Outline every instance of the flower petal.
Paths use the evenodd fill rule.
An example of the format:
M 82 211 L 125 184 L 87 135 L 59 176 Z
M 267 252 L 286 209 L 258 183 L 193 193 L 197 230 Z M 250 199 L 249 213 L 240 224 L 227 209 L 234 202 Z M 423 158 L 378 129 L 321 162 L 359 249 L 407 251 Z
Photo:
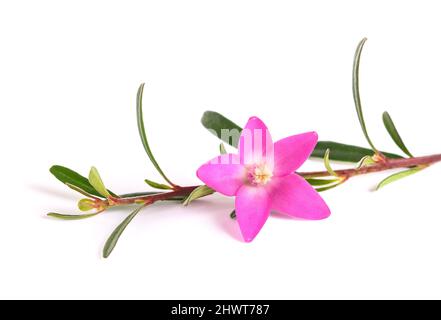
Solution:
M 233 196 L 243 184 L 246 176 L 246 171 L 243 165 L 240 164 L 240 160 L 237 155 L 229 154 L 224 154 L 213 159 L 200 167 L 197 171 L 198 178 L 211 188 L 218 192 L 227 196 Z
M 301 177 L 296 174 L 292 174 L 284 177 L 273 177 L 271 184 L 268 188 L 271 197 L 272 209 L 281 213 L 296 217 L 313 220 L 317 220 L 327 218 L 330 214 L 330 210 L 327 205 L 318 193 L 312 186 Z
M 268 192 L 263 188 L 244 185 L 237 192 L 235 205 L 237 220 L 239 224 L 241 232 L 245 241 L 248 242 L 252 241 L 262 228 L 270 214 L 270 207 L 271 203 Z
M 310 132 L 292 136 L 291 136 L 276 142 L 274 145 L 274 176 L 283 176 L 292 173 L 300 167 L 308 158 L 317 144 L 318 136 L 316 132 Z
M 256 117 L 251 117 L 245 127 L 242 131 L 239 142 L 239 152 L 241 163 L 245 165 L 255 164 L 265 162 L 272 170 L 273 166 L 273 160 L 274 156 L 273 151 L 273 143 L 269 131 L 263 121 Z

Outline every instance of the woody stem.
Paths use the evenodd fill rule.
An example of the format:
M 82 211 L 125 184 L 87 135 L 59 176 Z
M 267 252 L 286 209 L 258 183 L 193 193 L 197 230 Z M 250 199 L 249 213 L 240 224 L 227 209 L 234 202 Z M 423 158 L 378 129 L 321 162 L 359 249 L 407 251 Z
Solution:
M 383 161 L 378 162 L 372 165 L 366 166 L 359 168 L 350 169 L 334 170 L 337 175 L 343 177 L 347 179 L 354 176 L 359 175 L 382 171 L 393 169 L 402 168 L 407 168 L 417 166 L 428 166 L 437 162 L 441 161 L 441 154 L 432 155 L 426 156 L 409 158 L 391 159 L 388 158 Z M 325 177 L 331 175 L 326 171 L 318 171 L 316 172 L 299 172 L 298 174 L 306 178 Z
M 173 191 L 161 193 L 143 195 L 131 197 L 111 197 L 109 202 L 115 205 L 126 205 L 138 203 L 144 203 L 147 205 L 151 204 L 157 201 L 168 200 L 179 197 L 184 197 L 190 195 L 191 192 L 199 186 L 189 186 L 185 187 L 179 187 L 179 189 Z
M 384 159 L 384 160 L 368 166 L 364 166 L 359 168 L 338 170 L 334 170 L 337 175 L 345 180 L 346 180 L 354 176 L 393 169 L 402 168 L 406 168 L 418 166 L 428 166 L 437 162 L 441 161 L 441 154 L 427 156 L 397 159 Z M 200 186 L 188 186 L 186 187 L 180 187 L 177 189 L 169 192 L 132 196 L 112 197 L 107 201 L 109 205 L 127 205 L 141 203 L 148 205 L 157 201 L 168 200 L 180 200 L 191 194 L 191 192 Z M 297 172 L 301 177 L 308 178 L 327 177 L 331 174 L 327 171 L 317 171 L 315 172 Z

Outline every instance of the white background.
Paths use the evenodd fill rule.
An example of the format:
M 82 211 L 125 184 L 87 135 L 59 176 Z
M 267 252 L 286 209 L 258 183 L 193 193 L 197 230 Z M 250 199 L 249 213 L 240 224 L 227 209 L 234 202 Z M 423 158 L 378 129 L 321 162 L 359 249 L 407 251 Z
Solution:
M 114 210 L 93 219 L 81 221 L 58 221 L 44 217 L 49 210 L 75 214 L 78 197 L 47 172 L 52 163 L 66 165 L 86 175 L 91 165 L 97 166 L 107 186 L 118 193 L 147 190 L 143 178 L 160 179 L 143 152 L 136 128 L 135 98 L 138 85 L 145 80 L 145 122 L 154 154 L 166 173 L 181 185 L 196 184 L 195 169 L 218 153 L 218 143 L 198 122 L 206 109 L 217 110 L 243 125 L 252 114 L 265 120 L 275 139 L 315 129 L 321 139 L 366 145 L 356 119 L 351 92 L 352 57 L 357 43 L 364 36 L 369 38 L 363 53 L 361 71 L 361 91 L 367 123 L 373 140 L 383 150 L 398 152 L 382 126 L 381 113 L 388 109 L 409 148 L 416 156 L 441 152 L 439 125 L 441 110 L 440 10 L 439 1 L 31 1 L 1 1 L 0 6 L 0 131 L 1 135 L 0 298 L 376 298 L 441 298 L 441 221 L 439 180 L 441 164 L 375 192 L 370 191 L 386 174 L 359 177 L 323 195 L 333 214 L 325 221 L 303 221 L 272 216 L 254 242 L 243 244 L 236 223 L 228 218 L 234 199 L 214 196 L 185 207 L 165 203 L 146 209 L 129 226 L 109 259 L 100 258 L 102 246 L 113 229 L 129 213 L 128 209 Z M 309 162 L 303 169 L 323 168 L 320 162 Z

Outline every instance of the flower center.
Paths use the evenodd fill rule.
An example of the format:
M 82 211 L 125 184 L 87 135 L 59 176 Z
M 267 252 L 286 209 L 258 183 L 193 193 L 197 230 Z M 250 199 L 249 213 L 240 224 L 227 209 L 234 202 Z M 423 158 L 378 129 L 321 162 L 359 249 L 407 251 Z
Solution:
M 252 166 L 249 171 L 249 179 L 252 184 L 259 185 L 266 185 L 271 179 L 273 175 L 272 170 L 264 163 L 265 164 L 260 164 Z

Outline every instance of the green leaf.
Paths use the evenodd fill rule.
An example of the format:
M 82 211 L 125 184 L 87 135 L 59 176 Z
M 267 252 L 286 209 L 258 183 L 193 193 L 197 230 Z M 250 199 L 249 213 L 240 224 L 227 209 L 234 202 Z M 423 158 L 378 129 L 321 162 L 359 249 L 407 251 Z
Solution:
M 221 143 L 220 146 L 220 153 L 221 155 L 226 154 L 227 154 L 227 152 L 223 143 Z
M 50 168 L 50 171 L 58 180 L 72 188 L 71 186 L 74 186 L 80 189 L 89 194 L 100 197 L 103 197 L 90 183 L 87 178 L 86 178 L 74 171 L 66 167 L 64 167 L 59 165 L 55 165 Z M 74 189 L 77 191 L 79 190 Z
M 378 190 L 383 187 L 391 183 L 411 175 L 418 172 L 422 170 L 422 168 L 418 167 L 414 168 L 412 168 L 407 170 L 396 173 L 389 176 L 383 180 L 377 185 L 376 190 Z
M 137 208 L 129 215 L 123 221 L 112 233 L 106 242 L 103 251 L 103 257 L 106 258 L 110 255 L 117 243 L 121 235 L 126 228 L 127 226 L 140 211 L 144 206 L 141 206 Z
M 154 157 L 149 145 L 145 131 L 143 116 L 142 105 L 143 92 L 145 83 L 142 83 L 139 88 L 137 94 L 137 121 L 139 134 L 143 145 L 146 152 L 150 160 L 156 169 L 159 173 L 164 179 L 168 183 L 172 186 L 174 185 L 166 176 L 162 170 Z
M 69 215 L 57 213 L 55 213 L 51 212 L 53 213 L 48 213 L 47 216 L 53 217 L 58 219 L 67 220 L 78 220 L 90 218 L 95 216 L 99 214 L 99 213 L 86 214 L 78 215 Z
M 183 203 L 184 206 L 186 206 L 196 199 L 210 195 L 214 193 L 215 191 L 207 186 L 206 185 L 202 185 L 193 190 Z
M 212 111 L 206 111 L 203 115 L 201 121 L 203 126 L 220 139 L 225 142 L 232 146 L 237 148 L 239 140 L 240 133 L 243 129 L 239 126 L 219 113 Z
M 100 176 L 98 171 L 95 167 L 91 167 L 89 174 L 89 181 L 92 186 L 103 196 L 107 198 L 111 195 L 110 194 L 106 188 Z
M 145 183 L 146 183 L 153 188 L 158 189 L 164 190 L 168 190 L 173 189 L 173 188 L 167 185 L 159 183 L 146 179 L 145 178 Z
M 128 198 L 144 196 L 161 194 L 164 192 L 135 192 L 137 193 L 132 193 L 124 194 L 120 195 L 120 198 Z M 185 197 L 183 196 L 175 196 L 167 199 L 162 200 L 165 201 L 181 201 L 185 200 Z
M 340 179 L 325 179 L 309 178 L 304 179 L 310 184 L 313 186 L 323 186 L 335 183 L 340 181 Z
M 78 192 L 83 195 L 87 197 L 94 198 L 95 198 L 94 196 L 86 192 L 80 188 L 71 184 L 67 183 L 66 182 L 66 186 L 67 186 L 71 189 Z
M 82 199 L 78 202 L 78 206 L 79 210 L 83 211 L 87 211 L 91 210 L 95 208 L 95 202 L 91 199 L 85 198 L 87 199 Z
M 122 194 L 118 197 L 123 198 L 128 198 L 144 196 L 155 195 L 164 193 L 165 192 L 154 191 L 151 191 L 147 192 L 138 192 L 132 193 Z
M 338 183 L 328 186 L 314 189 L 318 192 L 323 192 L 334 188 L 340 185 L 342 182 Z
M 333 176 L 338 177 L 338 175 L 332 168 L 330 164 L 329 159 L 330 150 L 328 148 L 325 153 L 324 159 L 324 163 L 325 167 L 329 174 Z
M 339 185 L 345 181 L 342 179 L 328 179 L 308 178 L 304 179 L 313 186 L 317 188 L 314 189 L 318 192 L 322 192 L 333 188 Z
M 236 212 L 234 209 L 230 214 L 230 218 L 232 219 L 236 219 Z
M 367 131 L 363 114 L 360 96 L 359 89 L 359 69 L 360 59 L 363 47 L 367 39 L 368 38 L 363 38 L 358 45 L 355 53 L 353 67 L 352 81 L 353 97 L 358 117 L 362 130 L 367 141 L 373 150 L 378 154 L 378 151 L 373 144 L 369 136 Z
M 318 158 L 324 158 L 325 153 L 327 149 L 330 149 L 330 160 L 338 161 L 351 162 L 355 163 L 360 161 L 363 157 L 368 156 L 372 156 L 376 153 L 370 149 L 352 145 L 345 144 L 329 141 L 319 141 L 311 155 L 311 157 Z M 381 153 L 389 158 L 403 158 L 396 154 L 381 151 Z
M 395 143 L 404 153 L 410 157 L 414 157 L 413 156 L 409 151 L 405 145 L 395 126 L 393 121 L 388 112 L 384 112 L 383 115 L 383 123 L 389 134 Z
M 375 160 L 371 157 L 373 156 L 365 156 L 357 163 L 356 168 L 356 169 L 360 169 L 360 168 L 374 164 L 375 164 Z
M 350 162 L 359 162 L 364 156 L 369 155 L 371 156 L 375 154 L 371 149 L 329 141 L 319 141 L 310 157 L 323 159 L 326 149 L 330 149 L 330 160 Z M 222 138 L 222 129 L 228 130 L 237 130 L 239 135 L 242 130 L 243 129 L 219 113 L 211 111 L 206 111 L 202 118 L 202 125 L 219 138 Z M 234 147 L 237 147 L 237 139 L 226 139 L 225 134 L 223 137 L 226 143 Z M 381 153 L 390 158 L 402 158 L 401 156 L 386 152 Z

